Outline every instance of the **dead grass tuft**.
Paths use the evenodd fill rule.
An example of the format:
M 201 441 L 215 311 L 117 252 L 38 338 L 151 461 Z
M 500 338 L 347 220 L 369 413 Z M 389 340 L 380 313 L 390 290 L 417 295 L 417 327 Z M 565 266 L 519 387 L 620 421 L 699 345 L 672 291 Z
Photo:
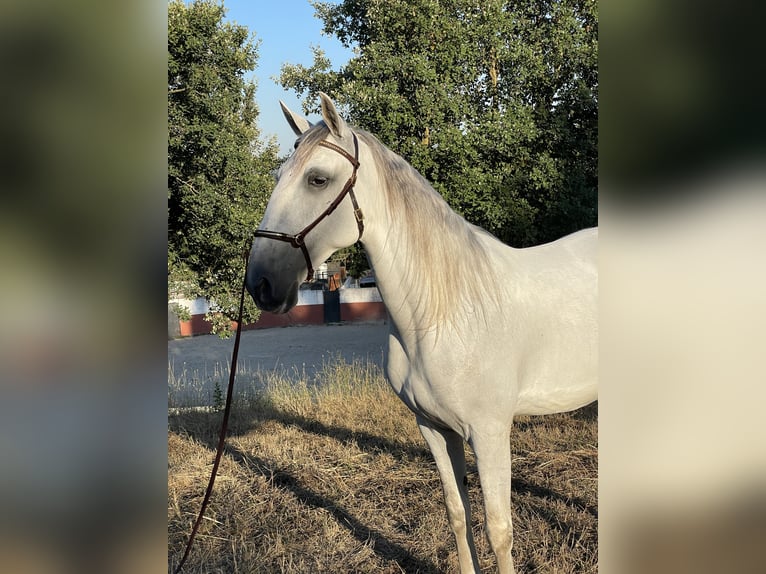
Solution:
M 391 391 L 375 365 L 334 360 L 325 365 L 321 386 L 279 377 L 269 381 L 267 391 L 239 402 L 232 415 L 227 447 L 208 512 L 184 571 L 190 573 L 304 573 L 309 572 L 406 573 L 458 572 L 455 545 L 447 523 L 438 474 L 412 415 Z M 569 414 L 520 418 L 513 432 L 513 465 L 514 555 L 518 572 L 597 573 L 596 535 L 597 523 L 597 409 L 593 406 Z M 169 571 L 174 570 L 201 502 L 212 464 L 221 415 L 213 413 L 187 412 L 169 417 L 168 454 L 168 501 Z M 483 571 L 494 571 L 494 559 L 483 531 L 483 507 L 473 458 L 469 452 L 469 485 L 473 509 L 473 526 Z

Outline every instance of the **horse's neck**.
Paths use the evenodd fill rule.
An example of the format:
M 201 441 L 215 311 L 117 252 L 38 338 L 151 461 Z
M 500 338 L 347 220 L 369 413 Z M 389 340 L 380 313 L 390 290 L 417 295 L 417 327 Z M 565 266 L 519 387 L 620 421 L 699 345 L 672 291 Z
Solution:
M 444 284 L 450 271 L 443 265 L 428 258 L 422 248 L 423 233 L 415 234 L 404 217 L 391 216 L 382 190 L 376 190 L 373 209 L 364 209 L 367 225 L 362 240 L 376 275 L 376 281 L 391 319 L 397 330 L 424 333 L 434 329 L 432 308 L 437 302 L 429 298 L 426 284 L 433 282 Z M 439 257 L 446 253 L 452 262 L 463 254 L 450 250 L 449 235 L 453 230 L 443 225 L 439 226 L 430 221 L 417 222 L 428 229 L 426 241 L 431 241 Z M 413 189 L 412 194 L 418 194 L 421 190 Z M 462 220 L 458 220 L 459 225 L 466 225 Z
M 399 328 L 410 326 L 416 317 L 415 308 L 415 296 L 419 291 L 418 285 L 413 285 L 412 277 L 404 273 L 401 261 L 402 253 L 410 253 L 409 237 L 403 234 L 401 222 L 389 221 L 387 215 L 383 217 L 378 216 L 386 213 L 384 208 L 376 213 L 376 225 L 368 224 L 362 241 L 375 274 L 376 282 L 391 320 Z M 371 219 L 365 214 L 366 219 Z

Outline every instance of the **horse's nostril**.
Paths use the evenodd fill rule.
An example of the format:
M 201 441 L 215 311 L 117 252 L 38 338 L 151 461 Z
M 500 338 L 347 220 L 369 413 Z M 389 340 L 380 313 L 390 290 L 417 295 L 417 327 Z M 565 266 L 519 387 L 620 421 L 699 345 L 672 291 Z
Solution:
M 272 284 L 266 277 L 257 275 L 247 280 L 247 288 L 255 303 L 258 307 L 264 310 L 273 310 L 276 306 Z
M 265 295 L 267 298 L 271 291 L 271 286 L 268 280 L 264 277 L 260 277 L 251 283 L 249 290 L 254 299 L 258 302 L 264 298 Z

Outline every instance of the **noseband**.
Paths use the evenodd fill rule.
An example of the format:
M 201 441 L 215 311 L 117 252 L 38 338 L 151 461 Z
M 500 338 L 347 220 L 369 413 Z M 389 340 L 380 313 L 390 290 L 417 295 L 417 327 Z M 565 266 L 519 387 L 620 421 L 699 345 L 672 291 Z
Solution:
M 292 247 L 300 249 L 305 259 L 307 266 L 307 282 L 313 278 L 314 270 L 305 241 L 306 235 L 338 207 L 347 194 L 351 198 L 359 233 L 357 241 L 361 238 L 364 228 L 363 215 L 355 196 L 353 189 L 356 179 L 359 166 L 358 155 L 359 153 L 357 135 L 352 133 L 354 145 L 354 157 L 339 146 L 327 141 L 320 141 L 318 145 L 334 150 L 350 161 L 353 167 L 353 172 L 338 195 L 320 215 L 295 235 L 279 232 L 259 229 L 254 232 L 254 237 L 263 237 L 289 243 Z

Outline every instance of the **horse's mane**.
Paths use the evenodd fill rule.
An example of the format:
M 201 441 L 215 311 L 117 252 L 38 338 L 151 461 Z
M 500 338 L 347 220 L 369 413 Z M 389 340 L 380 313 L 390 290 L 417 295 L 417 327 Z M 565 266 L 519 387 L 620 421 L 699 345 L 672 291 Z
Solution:
M 356 133 L 372 152 L 378 172 L 381 188 L 388 198 L 387 204 L 391 221 L 404 221 L 403 229 L 405 240 L 398 243 L 405 249 L 396 255 L 401 263 L 403 282 L 425 287 L 417 293 L 412 293 L 416 299 L 416 311 L 422 323 L 428 326 L 465 320 L 484 320 L 486 316 L 486 303 L 493 301 L 490 294 L 495 292 L 495 288 L 486 288 L 496 280 L 486 249 L 478 237 L 488 232 L 469 223 L 450 208 L 440 194 L 405 160 L 387 148 L 373 134 L 357 129 Z
M 398 241 L 402 252 L 393 254 L 402 265 L 402 282 L 424 287 L 413 294 L 418 322 L 428 328 L 438 324 L 449 324 L 462 320 L 484 320 L 486 316 L 486 304 L 495 300 L 490 296 L 497 288 L 487 288 L 495 282 L 495 275 L 486 251 L 478 236 L 487 232 L 469 223 L 451 209 L 438 192 L 405 160 L 387 148 L 373 135 L 355 127 L 354 132 L 369 148 L 373 156 L 379 176 L 380 189 L 386 194 L 390 221 L 403 221 L 402 231 L 404 241 Z M 326 138 L 330 130 L 320 121 L 297 140 L 295 153 L 290 164 L 298 170 L 303 165 L 319 142 Z

